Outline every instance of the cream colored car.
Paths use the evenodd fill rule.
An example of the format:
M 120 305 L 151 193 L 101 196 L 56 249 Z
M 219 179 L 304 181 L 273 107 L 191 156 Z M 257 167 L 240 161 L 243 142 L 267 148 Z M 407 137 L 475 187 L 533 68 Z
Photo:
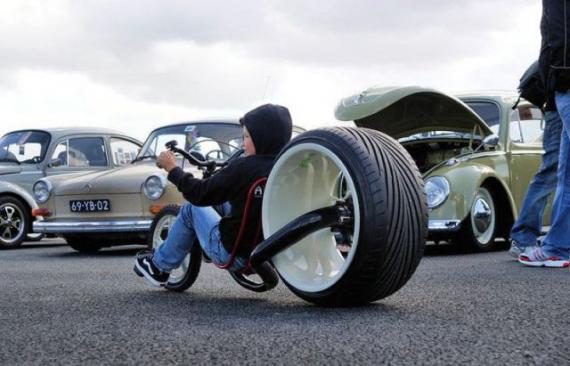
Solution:
M 34 211 L 37 218 L 33 225 L 34 232 L 55 234 L 64 238 L 71 247 L 79 251 L 93 252 L 108 246 L 126 244 L 147 243 L 147 237 L 153 217 L 165 206 L 184 203 L 184 199 L 175 186 L 167 181 L 165 172 L 155 166 L 155 156 L 166 149 L 165 144 L 173 140 L 177 141 L 178 145 L 200 159 L 209 160 L 225 160 L 242 146 L 242 128 L 236 120 L 226 121 L 196 121 L 165 126 L 152 131 L 136 158 L 127 166 L 104 171 L 78 175 L 64 175 L 39 179 L 33 186 L 34 197 L 40 208 Z M 201 172 L 179 158 L 179 164 L 186 170 L 191 170 L 195 176 L 201 176 Z

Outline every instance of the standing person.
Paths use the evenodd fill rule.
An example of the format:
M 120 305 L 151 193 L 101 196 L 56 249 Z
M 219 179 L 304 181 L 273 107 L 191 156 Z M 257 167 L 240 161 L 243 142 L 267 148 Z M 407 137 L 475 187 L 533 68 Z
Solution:
M 543 152 L 541 165 L 531 181 L 521 206 L 520 213 L 510 232 L 511 244 L 509 252 L 514 258 L 518 258 L 522 253 L 527 253 L 536 248 L 542 229 L 542 217 L 549 195 L 556 190 L 557 182 L 557 173 L 560 143 L 562 128 L 562 122 L 553 104 L 547 104 L 545 115 L 545 125 L 543 135 Z M 546 97 L 538 62 L 534 62 L 523 75 L 519 89 L 521 96 L 540 108 L 544 108 Z
M 290 140 L 292 133 L 292 122 L 288 109 L 278 105 L 267 104 L 256 108 L 244 115 L 239 121 L 243 126 L 245 156 L 232 161 L 225 167 L 207 179 L 197 179 L 177 166 L 174 154 L 169 151 L 162 152 L 157 159 L 157 165 L 168 172 L 168 178 L 178 189 L 189 203 L 182 207 L 164 243 L 155 252 L 146 250 L 137 254 L 135 261 L 135 272 L 153 286 L 163 286 L 167 283 L 170 271 L 178 267 L 192 248 L 197 239 L 206 255 L 216 264 L 223 265 L 228 262 L 241 224 L 249 188 L 257 180 L 268 176 L 273 165 L 275 157 Z M 257 207 L 252 207 L 242 240 L 246 244 L 251 243 L 257 233 L 261 210 L 259 202 Z M 246 267 L 250 253 L 242 250 L 237 253 L 230 270 L 236 270 Z M 224 204 L 224 216 L 222 217 L 211 206 Z M 246 245 L 245 250 L 253 250 Z
M 544 245 L 527 253 L 522 253 L 519 257 L 519 261 L 527 266 L 566 267 L 570 266 L 570 170 L 568 166 L 570 155 L 570 16 L 570 0 L 543 0 L 543 12 L 541 22 L 541 49 L 539 61 L 547 95 L 547 103 L 554 103 L 563 124 L 563 130 L 561 138 L 558 172 L 558 180 L 552 212 L 551 228 L 544 240 Z

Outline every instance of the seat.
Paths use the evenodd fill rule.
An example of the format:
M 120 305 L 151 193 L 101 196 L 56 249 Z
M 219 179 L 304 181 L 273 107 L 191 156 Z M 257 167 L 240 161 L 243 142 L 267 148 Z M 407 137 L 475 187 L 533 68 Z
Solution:
M 248 191 L 244 208 L 244 212 L 238 233 L 233 245 L 228 262 L 224 264 L 215 264 L 218 268 L 225 269 L 229 269 L 232 265 L 236 257 L 239 250 L 243 245 L 247 245 L 249 250 L 252 251 L 262 241 L 263 237 L 261 227 L 261 218 L 258 220 L 256 232 L 253 242 L 245 244 L 242 241 L 248 221 L 249 222 L 252 210 L 254 204 L 258 203 L 260 208 L 267 179 L 268 178 L 264 177 L 257 180 L 251 185 Z M 254 273 L 248 261 L 247 267 L 237 272 L 247 275 Z

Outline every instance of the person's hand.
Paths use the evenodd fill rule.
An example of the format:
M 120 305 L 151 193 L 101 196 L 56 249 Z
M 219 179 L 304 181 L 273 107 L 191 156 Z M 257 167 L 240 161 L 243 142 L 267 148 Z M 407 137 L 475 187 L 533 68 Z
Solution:
M 163 169 L 169 172 L 177 166 L 176 161 L 176 159 L 174 153 L 170 151 L 164 151 L 160 153 L 160 154 L 157 158 L 156 164 L 158 167 Z

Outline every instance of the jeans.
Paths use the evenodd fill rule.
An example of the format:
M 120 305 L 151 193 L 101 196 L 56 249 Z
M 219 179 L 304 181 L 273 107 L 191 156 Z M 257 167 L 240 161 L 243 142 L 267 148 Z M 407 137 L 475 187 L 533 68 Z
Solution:
M 545 125 L 543 137 L 543 145 L 544 151 L 541 164 L 537 172 L 531 180 L 527 191 L 521 206 L 519 217 L 514 224 L 510 234 L 511 239 L 523 247 L 536 245 L 537 239 L 540 235 L 542 226 L 542 218 L 545 207 L 547 203 L 548 196 L 555 191 L 557 184 L 556 172 L 557 174 L 562 128 L 562 122 L 557 111 L 547 111 L 545 115 Z
M 199 207 L 188 203 L 182 207 L 171 228 L 165 241 L 156 251 L 154 255 L 153 262 L 161 271 L 169 272 L 180 266 L 184 259 L 190 252 L 197 239 L 205 254 L 216 264 L 223 265 L 229 261 L 230 255 L 221 242 L 219 228 L 220 214 L 211 207 Z M 233 263 L 229 269 L 233 271 L 243 268 L 247 265 L 247 260 L 236 256 Z M 229 212 L 230 206 L 228 202 L 222 207 L 225 213 Z
M 545 252 L 551 255 L 558 255 L 566 257 L 570 255 L 570 171 L 568 164 L 570 157 L 570 91 L 563 93 L 556 92 L 555 96 L 555 100 L 559 115 L 563 123 L 563 131 L 561 139 L 558 172 L 558 182 L 554 199 L 551 224 L 551 229 L 545 238 L 543 248 Z

